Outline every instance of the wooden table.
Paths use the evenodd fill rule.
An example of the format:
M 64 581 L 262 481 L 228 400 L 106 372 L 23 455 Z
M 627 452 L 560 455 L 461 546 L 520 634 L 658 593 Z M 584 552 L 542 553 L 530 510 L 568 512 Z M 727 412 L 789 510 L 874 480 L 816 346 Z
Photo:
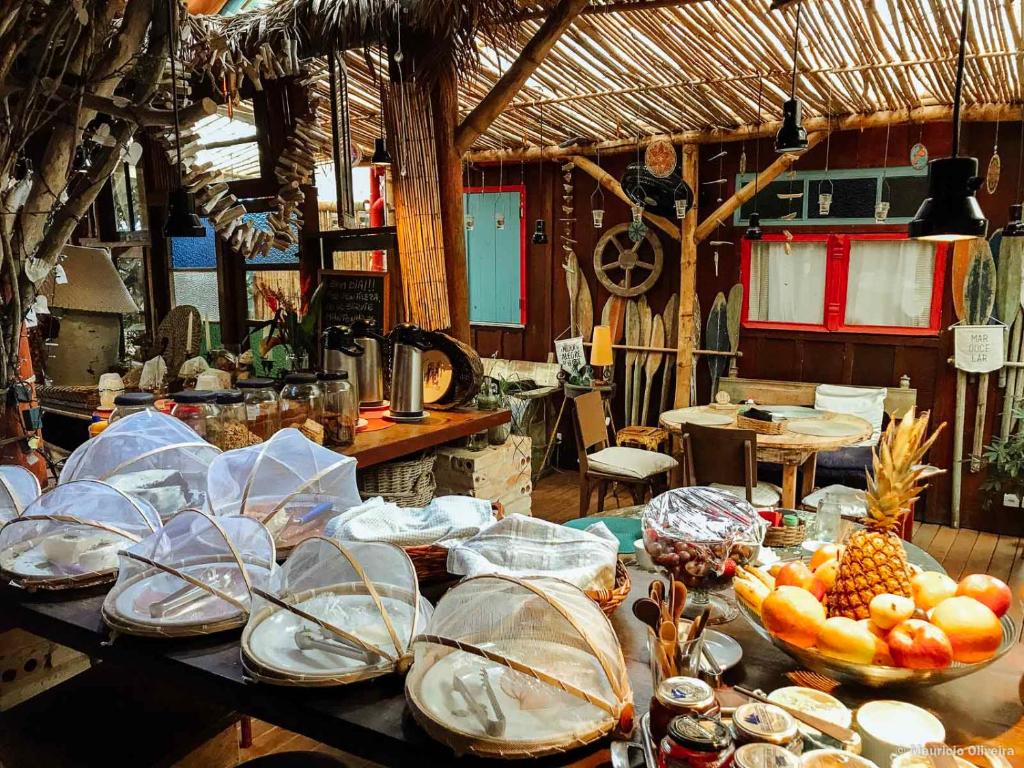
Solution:
M 238 631 L 204 639 L 159 641 L 121 636 L 111 645 L 102 645 L 108 634 L 100 618 L 101 592 L 69 600 L 33 596 L 8 588 L 0 590 L 0 612 L 15 624 L 122 668 L 123 674 L 170 681 L 205 702 L 223 702 L 238 711 L 310 737 L 363 758 L 389 766 L 482 765 L 484 761 L 455 760 L 447 749 L 430 740 L 412 719 L 406 707 L 401 679 L 392 677 L 330 689 L 291 689 L 244 682 L 239 656 Z M 1018 644 L 1003 659 L 967 678 L 916 691 L 893 692 L 893 696 L 917 703 L 937 713 L 946 725 L 949 743 L 959 745 L 982 743 L 1015 749 L 1017 756 L 1010 761 L 1024 761 L 1024 717 L 1017 688 L 1024 668 L 1024 647 Z M 789 684 L 783 673 L 798 668 L 794 661 L 759 636 L 742 618 L 717 628 L 736 638 L 744 648 L 744 660 L 726 675 L 726 682 L 771 690 Z M 631 567 L 632 593 L 611 619 L 622 644 L 638 712 L 646 711 L 651 693 L 645 630 L 628 609 L 635 598 L 646 594 L 652 575 Z M 600 745 L 536 761 L 530 765 L 588 768 L 609 762 L 605 745 Z M 849 705 L 880 696 L 867 691 L 839 691 Z M 153 721 L 154 739 L 162 735 L 159 715 Z
M 338 450 L 346 455 L 357 458 L 357 468 L 363 468 L 389 461 L 466 437 L 477 432 L 507 423 L 511 420 L 511 412 L 507 410 L 488 411 L 463 409 L 450 411 L 428 411 L 424 421 L 413 423 L 396 423 L 385 429 L 357 433 L 354 445 Z
M 785 428 L 781 434 L 757 434 L 757 460 L 761 462 L 781 464 L 783 474 L 782 507 L 795 510 L 797 504 L 797 472 L 801 467 L 803 471 L 800 495 L 800 500 L 813 492 L 815 485 L 816 456 L 818 452 L 835 450 L 861 442 L 871 436 L 873 429 L 869 422 L 856 416 L 831 412 L 822 412 L 824 416 L 816 417 L 851 425 L 856 428 L 856 432 L 847 436 L 817 436 L 795 433 Z M 659 423 L 675 435 L 680 435 L 688 417 L 698 414 L 703 415 L 713 414 L 728 417 L 731 422 L 719 426 L 723 428 L 736 428 L 736 416 L 740 406 L 717 406 L 696 406 L 668 411 L 661 414 Z

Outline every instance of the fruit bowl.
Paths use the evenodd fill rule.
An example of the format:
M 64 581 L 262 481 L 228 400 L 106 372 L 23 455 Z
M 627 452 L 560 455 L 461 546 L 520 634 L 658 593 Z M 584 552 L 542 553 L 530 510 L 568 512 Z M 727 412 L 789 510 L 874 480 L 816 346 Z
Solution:
M 742 600 L 737 600 L 739 611 L 761 636 L 802 664 L 805 668 L 829 677 L 841 683 L 854 684 L 874 688 L 881 688 L 902 686 L 917 687 L 936 685 L 974 673 L 1002 657 L 1013 645 L 1017 636 L 1017 627 L 1009 613 L 1000 618 L 1002 629 L 1002 640 L 995 654 L 985 661 L 972 664 L 953 662 L 951 666 L 941 669 L 923 670 L 879 665 L 859 664 L 823 655 L 816 650 L 799 647 L 773 635 L 763 626 L 760 616 Z

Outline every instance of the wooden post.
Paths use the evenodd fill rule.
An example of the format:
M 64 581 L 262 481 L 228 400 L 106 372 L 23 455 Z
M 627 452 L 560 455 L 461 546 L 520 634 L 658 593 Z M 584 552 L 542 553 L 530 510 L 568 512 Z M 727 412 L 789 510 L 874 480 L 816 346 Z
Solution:
M 694 296 L 696 291 L 697 245 L 695 234 L 697 226 L 697 210 L 694 204 L 686 214 L 681 227 L 681 249 L 678 330 L 674 408 L 690 406 L 690 391 L 693 363 Z M 683 147 L 682 178 L 696 193 L 698 183 L 699 145 L 688 144 Z
M 577 168 L 585 172 L 596 180 L 604 188 L 629 205 L 634 204 L 623 189 L 619 181 L 591 160 L 581 156 L 571 156 L 571 160 Z M 643 217 L 649 221 L 675 240 L 680 240 L 680 230 L 672 221 L 664 217 L 650 213 L 644 209 Z

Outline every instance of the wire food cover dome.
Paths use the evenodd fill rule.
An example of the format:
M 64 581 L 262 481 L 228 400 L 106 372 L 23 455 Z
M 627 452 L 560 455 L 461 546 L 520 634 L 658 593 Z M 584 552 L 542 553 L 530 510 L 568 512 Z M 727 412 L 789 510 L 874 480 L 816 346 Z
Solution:
M 260 520 L 270 531 L 280 552 L 285 553 L 304 539 L 322 533 L 330 519 L 361 502 L 356 483 L 356 460 L 323 447 L 308 439 L 297 429 L 287 428 L 279 431 L 264 443 L 223 453 L 212 462 L 209 469 L 208 484 L 210 505 L 215 515 L 245 515 Z
M 385 542 L 345 542 L 314 536 L 298 544 L 285 563 L 274 572 L 267 590 L 255 589 L 252 614 L 242 636 L 242 662 L 250 677 L 265 682 L 283 685 L 312 686 L 338 685 L 396 672 L 404 673 L 411 660 L 409 647 L 414 636 L 426 626 L 431 614 L 431 604 L 419 596 L 417 576 L 412 562 L 401 548 Z
M 0 571 L 5 579 L 28 589 L 65 589 L 109 582 L 115 578 L 118 566 L 118 550 L 152 533 L 161 524 L 156 510 L 144 500 L 133 497 L 101 481 L 81 479 L 58 486 L 26 507 L 22 514 L 6 523 L 0 531 Z
M 206 492 L 207 467 L 221 451 L 202 439 L 198 434 L 180 420 L 154 410 L 145 410 L 118 420 L 98 435 L 82 444 L 68 457 L 60 476 L 59 483 L 82 479 L 96 479 L 103 480 L 131 494 L 149 501 L 165 520 L 184 508 L 205 509 L 207 505 Z
M 406 681 L 406 698 L 416 719 L 430 735 L 460 753 L 506 758 L 527 758 L 568 750 L 595 741 L 617 728 L 628 732 L 632 725 L 632 694 L 618 638 L 605 614 L 582 591 L 567 582 L 547 577 L 522 579 L 497 574 L 466 578 L 439 601 L 426 632 L 413 640 L 414 664 Z
M 204 635 L 245 625 L 250 609 L 252 588 L 265 586 L 275 563 L 275 549 L 270 535 L 258 521 L 240 516 L 212 518 L 197 510 L 183 510 L 152 534 L 120 553 L 121 563 L 117 582 L 105 598 L 102 608 L 103 619 L 113 630 L 132 634 L 157 637 Z
M 26 508 L 41 495 L 39 482 L 35 475 L 23 467 L 14 465 L 0 466 L 0 524 L 4 523 L 15 517 L 21 515 Z

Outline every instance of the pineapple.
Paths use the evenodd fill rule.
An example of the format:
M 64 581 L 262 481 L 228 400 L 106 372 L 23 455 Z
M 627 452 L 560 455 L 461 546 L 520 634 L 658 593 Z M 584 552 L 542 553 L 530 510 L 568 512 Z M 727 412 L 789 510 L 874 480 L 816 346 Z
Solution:
M 869 602 L 878 594 L 888 593 L 907 597 L 911 596 L 910 576 L 905 549 L 897 532 L 902 519 L 925 486 L 922 481 L 937 470 L 921 465 L 922 458 L 937 438 L 942 426 L 927 438 L 928 412 L 916 417 L 909 411 L 902 420 L 890 422 L 873 455 L 874 476 L 868 475 L 866 530 L 855 531 L 847 539 L 834 586 L 827 595 L 828 616 L 842 616 L 854 619 L 869 618 Z

